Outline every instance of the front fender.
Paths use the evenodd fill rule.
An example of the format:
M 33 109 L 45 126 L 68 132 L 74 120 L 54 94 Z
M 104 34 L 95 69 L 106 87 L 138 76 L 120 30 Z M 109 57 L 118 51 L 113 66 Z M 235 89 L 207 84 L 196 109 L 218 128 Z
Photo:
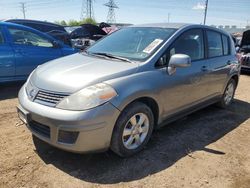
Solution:
M 144 98 L 145 97 L 153 99 L 158 105 L 159 111 L 159 118 L 163 112 L 163 106 L 161 102 L 160 103 L 161 97 L 160 98 L 161 90 L 161 83 L 157 83 L 157 79 L 155 79 L 156 75 L 156 71 L 145 71 L 147 72 L 142 72 L 119 78 L 107 81 L 105 82 L 110 85 L 115 89 L 118 94 L 118 96 L 114 98 L 110 101 L 113 105 L 121 111 L 128 105 L 134 101 L 140 98 Z

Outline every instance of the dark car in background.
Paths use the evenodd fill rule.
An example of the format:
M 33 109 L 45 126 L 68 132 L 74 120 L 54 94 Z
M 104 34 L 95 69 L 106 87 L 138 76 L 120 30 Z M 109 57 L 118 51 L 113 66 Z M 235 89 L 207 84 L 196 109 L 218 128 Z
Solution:
M 21 19 L 10 19 L 5 21 L 8 22 L 24 25 L 35 29 L 45 33 L 63 42 L 63 43 L 68 45 L 71 46 L 71 42 L 69 33 L 65 30 L 64 26 L 48 22 L 42 21 L 33 20 Z
M 32 71 L 39 65 L 49 61 L 60 57 L 69 55 L 77 52 L 77 50 L 70 47 L 66 45 L 52 37 L 44 33 L 29 27 L 24 26 L 22 25 L 5 22 L 0 22 L 0 83 L 4 82 L 13 81 L 18 81 L 25 80 Z
M 107 34 L 102 28 L 92 24 L 83 24 L 74 30 L 70 33 L 71 43 L 72 41 L 72 46 L 78 49 L 84 50 L 87 47 L 91 45 L 96 41 L 107 35 Z
M 246 30 L 248 31 L 243 32 L 243 34 L 240 44 L 238 48 L 238 51 L 240 55 L 240 61 L 242 65 L 242 70 L 250 71 L 250 30 Z

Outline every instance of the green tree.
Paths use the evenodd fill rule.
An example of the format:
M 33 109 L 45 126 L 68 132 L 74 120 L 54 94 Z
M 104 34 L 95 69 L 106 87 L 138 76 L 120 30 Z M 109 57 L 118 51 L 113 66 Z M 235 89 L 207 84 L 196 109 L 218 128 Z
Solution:
M 67 26 L 79 26 L 83 24 L 90 24 L 97 25 L 97 21 L 96 23 L 95 19 L 90 18 L 86 18 L 86 19 L 80 21 L 74 20 L 72 19 L 67 22 L 65 20 L 59 21 L 55 21 L 55 23 L 60 25 Z
M 97 25 L 96 21 L 94 20 L 96 19 L 91 18 L 87 18 L 79 22 L 82 24 L 90 24 Z
M 76 20 L 69 20 L 67 25 L 70 26 L 79 26 L 81 24 Z
M 60 21 L 60 24 L 64 26 L 67 26 L 67 24 L 65 20 L 61 20 L 63 21 Z

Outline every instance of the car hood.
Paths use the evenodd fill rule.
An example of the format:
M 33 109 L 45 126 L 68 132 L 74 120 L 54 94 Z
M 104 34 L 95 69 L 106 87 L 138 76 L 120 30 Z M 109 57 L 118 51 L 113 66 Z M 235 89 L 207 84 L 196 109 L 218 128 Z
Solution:
M 40 66 L 35 70 L 30 79 L 33 85 L 40 89 L 57 92 L 63 92 L 72 93 L 77 91 L 87 86 L 106 81 L 112 79 L 132 74 L 136 72 L 139 65 L 138 63 L 130 63 L 126 62 L 107 59 L 103 59 L 96 57 L 92 57 L 78 53 L 72 55 L 57 59 L 44 64 Z
M 248 31 L 243 32 L 243 34 L 241 42 L 241 47 L 245 46 L 249 46 L 250 44 L 250 30 L 246 30 Z

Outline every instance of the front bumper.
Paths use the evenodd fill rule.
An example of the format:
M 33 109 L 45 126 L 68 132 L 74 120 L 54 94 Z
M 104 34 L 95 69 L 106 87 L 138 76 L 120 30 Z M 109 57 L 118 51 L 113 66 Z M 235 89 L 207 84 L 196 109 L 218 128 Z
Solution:
M 97 107 L 93 109 L 82 111 L 74 111 L 64 110 L 46 106 L 30 101 L 27 96 L 25 90 L 24 85 L 19 92 L 18 96 L 20 105 L 18 107 L 18 111 L 24 115 L 25 115 L 27 126 L 33 135 L 50 144 L 61 149 L 73 152 L 80 153 L 103 150 L 109 148 L 112 134 L 113 128 L 118 117 L 121 112 L 111 104 L 107 103 L 101 106 Z M 63 133 L 68 133 L 74 135 L 75 139 L 73 143 L 63 142 L 61 136 L 66 134 L 60 134 Z

